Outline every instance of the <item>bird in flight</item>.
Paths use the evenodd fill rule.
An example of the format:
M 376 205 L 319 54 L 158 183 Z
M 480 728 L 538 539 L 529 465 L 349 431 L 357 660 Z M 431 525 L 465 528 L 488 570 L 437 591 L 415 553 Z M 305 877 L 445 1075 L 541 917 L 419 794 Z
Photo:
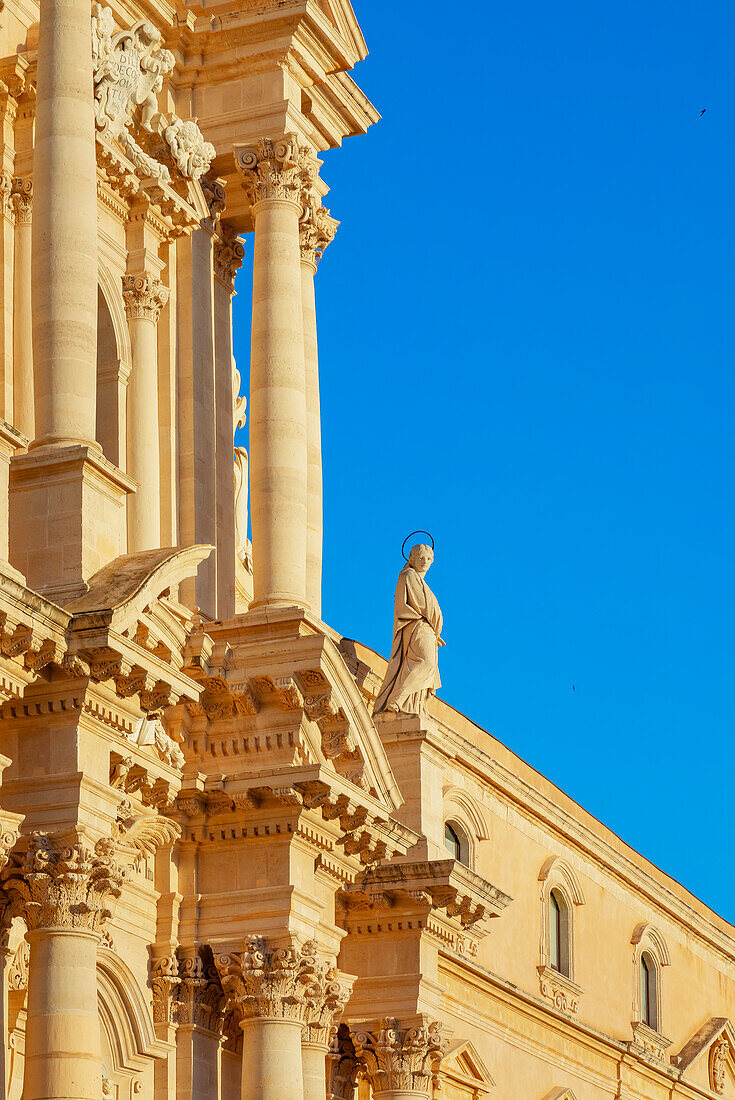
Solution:
M 576 692 L 576 688 L 574 684 L 572 684 L 572 690 Z
M 703 116 L 706 111 L 706 107 L 705 107 L 701 109 L 700 114 L 700 118 Z

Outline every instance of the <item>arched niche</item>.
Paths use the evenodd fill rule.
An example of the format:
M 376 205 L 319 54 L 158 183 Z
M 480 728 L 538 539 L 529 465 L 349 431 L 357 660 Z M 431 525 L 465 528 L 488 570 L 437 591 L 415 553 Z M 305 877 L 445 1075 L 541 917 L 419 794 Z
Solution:
M 108 948 L 99 948 L 97 961 L 98 997 L 103 1078 L 109 1082 L 108 1094 L 121 1100 L 140 1096 L 142 1100 L 152 1095 L 154 1059 L 168 1056 L 169 1045 L 156 1037 L 153 1025 L 151 1007 L 133 972 L 119 956 Z
M 98 291 L 96 421 L 96 437 L 106 457 L 122 470 L 126 468 L 126 396 L 129 373 L 130 351 L 129 336 L 122 298 L 122 289 L 104 269 L 100 269 Z

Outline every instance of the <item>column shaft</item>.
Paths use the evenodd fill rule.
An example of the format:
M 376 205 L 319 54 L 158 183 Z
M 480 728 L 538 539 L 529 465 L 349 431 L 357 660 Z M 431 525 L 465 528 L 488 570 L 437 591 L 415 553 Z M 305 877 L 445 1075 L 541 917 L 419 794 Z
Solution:
M 258 202 L 254 208 L 255 225 L 250 398 L 250 468 L 255 607 L 263 605 L 289 606 L 306 604 L 307 467 L 305 377 L 298 218 L 300 207 L 289 199 L 274 198 Z
M 301 1052 L 301 1039 L 302 1025 L 299 1020 L 290 1019 L 257 1017 L 243 1021 L 242 1089 L 241 1100 L 304 1100 Z
M 160 470 L 159 445 L 157 323 L 161 310 L 168 299 L 168 290 L 156 277 L 144 273 L 138 276 L 126 275 L 123 279 L 123 294 L 127 310 L 131 339 L 131 370 L 128 388 L 127 413 L 127 471 L 138 483 L 138 489 L 128 502 L 128 553 L 160 547 Z
M 95 135 L 90 12 L 89 0 L 45 0 L 39 18 L 38 79 L 34 159 L 34 211 L 32 237 L 33 335 L 36 445 L 57 442 L 94 442 L 95 434 L 97 292 L 97 216 Z
M 326 1046 L 320 1043 L 302 1043 L 303 1096 L 304 1100 L 324 1100 L 326 1093 L 326 1062 L 327 1050 Z
M 128 471 L 140 486 L 128 503 L 128 553 L 157 548 L 160 544 L 160 500 L 157 375 L 157 330 L 154 320 L 141 317 L 130 320 L 132 366 L 128 390 L 127 447 Z
M 307 537 L 306 560 L 306 594 L 308 603 L 316 615 L 321 616 L 322 591 L 323 513 L 321 426 L 318 351 L 314 277 L 317 267 L 302 258 L 301 272 L 305 370 L 306 423 L 307 427 Z
M 13 425 L 31 441 L 35 436 L 34 389 L 33 370 L 33 314 L 31 304 L 32 226 L 31 218 L 32 190 L 30 182 L 17 179 L 13 181 L 12 195 L 16 218 L 14 263 L 13 396 L 14 406 Z
M 52 928 L 29 932 L 30 956 L 23 1100 L 99 1100 L 101 1085 L 100 1029 L 97 1000 L 96 954 L 99 937 L 93 932 L 77 930 L 72 931 Z

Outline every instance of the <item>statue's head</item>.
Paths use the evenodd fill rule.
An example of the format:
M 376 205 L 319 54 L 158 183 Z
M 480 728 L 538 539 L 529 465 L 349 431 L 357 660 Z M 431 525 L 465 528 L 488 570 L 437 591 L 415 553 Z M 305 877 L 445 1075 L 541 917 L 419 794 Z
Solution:
M 408 563 L 419 573 L 424 574 L 427 572 L 434 560 L 434 553 L 432 548 L 425 544 L 417 544 L 411 550 L 408 557 Z

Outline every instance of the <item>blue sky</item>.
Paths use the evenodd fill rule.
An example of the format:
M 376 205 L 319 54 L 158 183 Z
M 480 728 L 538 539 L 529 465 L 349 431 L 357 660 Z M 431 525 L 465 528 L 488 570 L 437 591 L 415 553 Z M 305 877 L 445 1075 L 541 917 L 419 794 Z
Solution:
M 324 156 L 327 204 L 342 224 L 318 271 L 318 298 L 325 478 L 324 617 L 336 628 L 386 654 L 390 649 L 393 592 L 403 537 L 414 528 L 429 528 L 436 539 L 436 562 L 428 577 L 444 610 L 443 696 L 535 766 L 638 849 L 734 922 L 735 884 L 721 869 L 732 804 L 735 527 L 733 511 L 735 90 L 732 74 L 735 8 L 724 0 L 617 2 L 410 4 L 368 0 L 355 6 L 372 53 L 353 74 L 384 117 L 369 133 Z M 237 357 L 245 377 L 249 354 L 249 271 L 242 271 L 235 306 Z

